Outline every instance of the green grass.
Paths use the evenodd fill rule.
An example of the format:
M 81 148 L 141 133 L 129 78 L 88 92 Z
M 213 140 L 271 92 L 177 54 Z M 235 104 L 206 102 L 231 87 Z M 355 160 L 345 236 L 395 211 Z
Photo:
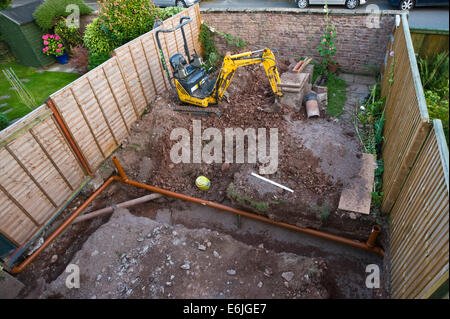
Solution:
M 79 77 L 79 75 L 70 73 L 58 72 L 51 72 L 37 73 L 35 68 L 26 67 L 16 62 L 9 62 L 11 63 L 0 64 L 0 68 L 11 67 L 17 75 L 20 80 L 29 79 L 29 82 L 23 82 L 24 86 L 28 89 L 35 99 L 39 106 L 53 93 L 70 83 Z M 21 101 L 16 91 L 10 89 L 10 84 L 1 71 L 0 73 L 0 96 L 10 95 L 10 98 L 0 100 L 0 105 L 7 102 L 7 106 L 1 107 L 0 112 L 13 108 L 13 110 L 6 114 L 7 117 L 10 121 L 22 117 L 32 111 Z
M 338 117 L 342 114 L 344 105 L 347 99 L 346 93 L 346 89 L 347 85 L 345 81 L 339 78 L 334 74 L 328 72 L 328 79 L 324 85 L 328 88 L 328 105 L 327 110 L 330 115 L 334 117 Z M 313 74 L 312 79 L 313 84 L 320 75 L 319 69 L 316 64 Z
M 342 114 L 344 105 L 347 99 L 346 90 L 347 85 L 345 81 L 339 78 L 336 75 L 330 74 L 326 83 L 326 85 L 328 88 L 328 104 L 327 109 L 329 114 L 334 117 L 338 117 Z

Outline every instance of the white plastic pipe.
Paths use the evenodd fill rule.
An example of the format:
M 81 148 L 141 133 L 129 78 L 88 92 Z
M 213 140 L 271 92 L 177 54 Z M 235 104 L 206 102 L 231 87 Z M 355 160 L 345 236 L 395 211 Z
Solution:
M 281 188 L 293 193 L 295 191 L 285 186 L 268 179 L 257 174 L 252 172 L 251 175 L 265 181 L 274 185 Z

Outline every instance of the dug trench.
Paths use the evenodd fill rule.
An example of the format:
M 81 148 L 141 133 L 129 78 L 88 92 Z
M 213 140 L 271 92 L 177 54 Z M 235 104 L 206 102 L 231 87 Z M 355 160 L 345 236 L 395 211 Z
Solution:
M 355 214 L 339 210 L 337 206 L 342 189 L 354 178 L 358 177 L 362 152 L 357 138 L 346 123 L 334 121 L 323 108 L 319 119 L 306 119 L 304 108 L 296 111 L 282 105 L 275 111 L 268 110 L 275 100 L 262 67 L 257 66 L 238 70 L 221 106 L 221 116 L 198 117 L 173 111 L 176 101 L 170 94 L 156 97 L 145 115 L 133 125 L 132 132 L 115 153 L 129 178 L 169 190 L 239 208 L 279 221 L 302 227 L 307 227 L 365 242 L 374 224 L 381 225 L 382 231 L 377 244 L 388 249 L 388 229 L 386 221 L 379 216 Z M 161 251 L 173 251 L 173 258 L 181 253 L 172 245 L 174 238 L 173 232 L 185 234 L 187 246 L 194 247 L 226 238 L 222 250 L 237 252 L 213 263 L 198 255 L 199 249 L 192 249 L 192 258 L 200 267 L 191 281 L 183 281 L 182 286 L 168 293 L 159 291 L 147 292 L 130 292 L 130 285 L 120 278 L 111 274 L 107 277 L 124 285 L 111 296 L 97 289 L 97 278 L 117 261 L 113 258 L 105 259 L 103 269 L 92 269 L 84 280 L 92 290 L 76 295 L 62 292 L 61 283 L 66 265 L 73 261 L 86 262 L 94 251 L 113 249 L 99 244 L 95 239 L 105 233 L 121 219 L 132 229 L 137 221 L 125 213 L 112 220 L 107 216 L 71 226 L 18 278 L 28 285 L 20 297 L 124 297 L 179 298 L 201 297 L 322 298 L 376 298 L 388 296 L 387 263 L 377 255 L 340 244 L 243 218 L 213 209 L 164 197 L 155 201 L 129 208 L 130 213 L 140 218 L 149 218 L 165 224 L 167 234 L 148 251 L 162 259 Z M 178 142 L 169 138 L 173 128 L 183 128 L 193 135 L 193 121 L 199 121 L 203 129 L 212 127 L 222 132 L 227 128 L 278 128 L 278 169 L 267 177 L 288 187 L 295 192 L 282 191 L 277 187 L 255 178 L 249 173 L 259 171 L 262 163 L 172 163 L 169 150 Z M 90 205 L 89 211 L 147 194 L 144 190 L 121 184 L 113 184 Z M 382 270 L 381 289 L 370 289 L 365 286 L 366 268 L 368 264 L 377 264 Z M 162 282 L 162 276 L 186 277 L 186 269 L 178 268 L 175 274 L 164 273 L 162 265 L 149 264 L 150 269 L 140 269 L 140 276 L 150 276 Z M 211 291 L 210 285 L 220 285 L 214 280 L 229 282 L 229 269 L 237 271 L 239 285 L 247 287 L 235 290 L 225 287 Z M 134 241 L 125 240 L 128 235 L 119 231 L 128 250 L 138 243 L 139 233 L 150 231 L 162 225 L 149 223 L 148 228 L 136 228 Z M 264 262 L 260 258 L 267 260 L 268 269 L 276 268 L 279 273 L 276 280 L 266 275 L 256 278 L 255 273 L 265 272 L 256 265 Z M 86 189 L 59 218 L 61 220 L 76 209 L 93 189 Z M 200 191 L 195 185 L 195 178 L 201 175 L 206 176 L 212 181 L 208 191 Z M 104 179 L 113 174 L 114 166 L 109 158 L 97 172 Z M 279 275 L 299 268 L 294 277 L 303 280 L 290 282 Z M 232 260 L 249 260 L 249 268 L 243 269 L 232 265 Z M 120 250 L 121 258 L 139 260 L 137 256 Z M 209 238 L 200 227 L 220 231 Z M 313 281 L 308 281 L 312 267 L 318 275 Z M 216 276 L 211 268 L 221 269 L 225 276 Z M 194 282 L 205 280 L 204 290 Z M 289 266 L 278 261 L 295 259 Z M 109 292 L 108 283 L 99 285 Z M 180 262 L 189 257 L 179 255 Z M 261 290 L 261 285 L 273 288 Z M 146 284 L 148 290 L 153 284 Z

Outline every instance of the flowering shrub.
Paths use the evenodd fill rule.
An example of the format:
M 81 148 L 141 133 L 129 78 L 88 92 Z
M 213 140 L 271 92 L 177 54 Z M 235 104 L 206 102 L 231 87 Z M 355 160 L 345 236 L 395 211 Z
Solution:
M 61 18 L 57 23 L 55 27 L 54 28 L 54 32 L 63 39 L 63 41 L 69 52 L 71 48 L 78 46 L 83 44 L 83 40 L 78 28 L 74 27 L 68 27 L 66 22 L 66 18 Z
M 336 52 L 336 47 L 334 41 L 336 38 L 336 32 L 335 27 L 329 24 L 329 20 L 328 13 L 329 13 L 328 8 L 327 1 L 324 7 L 326 14 L 326 24 L 325 33 L 322 35 L 319 46 L 317 48 L 318 52 L 322 58 L 320 66 L 320 74 L 327 72 L 328 65 L 333 64 L 338 64 L 332 59 Z
M 334 41 L 336 38 L 335 28 L 331 26 L 332 27 L 328 26 L 326 31 L 323 35 L 321 39 L 321 41 L 318 47 L 318 51 L 319 53 L 323 58 L 323 62 L 326 66 L 331 63 L 331 64 L 335 64 L 335 63 L 332 59 L 336 52 L 336 47 L 334 43 Z
M 49 55 L 60 56 L 64 54 L 65 50 L 62 39 L 56 34 L 46 34 L 42 36 L 44 47 L 42 50 L 44 54 Z

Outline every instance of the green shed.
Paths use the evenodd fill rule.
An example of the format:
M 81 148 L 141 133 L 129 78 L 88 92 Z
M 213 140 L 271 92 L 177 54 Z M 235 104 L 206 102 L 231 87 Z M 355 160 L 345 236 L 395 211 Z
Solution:
M 35 24 L 33 14 L 35 11 L 44 0 L 37 0 L 24 5 L 0 11 L 0 31 L 5 41 L 7 42 L 14 54 L 23 65 L 34 67 L 42 67 L 50 65 L 55 61 L 53 57 L 47 56 L 42 53 L 43 44 L 42 43 L 42 39 L 43 31 Z

